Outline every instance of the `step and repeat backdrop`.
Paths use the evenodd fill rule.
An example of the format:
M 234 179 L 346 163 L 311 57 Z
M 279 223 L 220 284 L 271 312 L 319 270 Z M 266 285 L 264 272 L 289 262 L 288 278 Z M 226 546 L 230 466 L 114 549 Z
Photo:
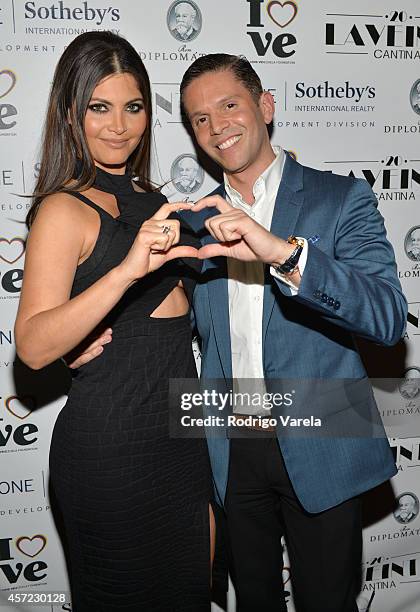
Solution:
M 69 41 L 86 30 L 111 30 L 126 37 L 135 46 L 149 71 L 153 88 L 153 177 L 171 200 L 196 200 L 213 189 L 217 178 L 207 170 L 182 122 L 179 104 L 179 84 L 184 71 L 196 57 L 211 52 L 225 52 L 245 55 L 260 75 L 265 88 L 274 94 L 276 109 L 271 140 L 291 152 L 299 162 L 324 170 L 366 179 L 376 194 L 396 255 L 399 275 L 410 306 L 405 339 L 395 349 L 362 346 L 399 471 L 393 481 L 368 494 L 364 500 L 365 516 L 364 543 L 359 610 L 375 612 L 412 612 L 420 610 L 420 189 L 420 5 L 418 0 L 309 0 L 154 1 L 108 0 L 0 0 L 0 537 L 0 609 L 7 611 L 32 610 L 34 605 L 12 600 L 15 593 L 50 594 L 48 611 L 71 611 L 65 560 L 52 514 L 48 478 L 48 452 L 52 427 L 64 402 L 69 375 L 60 363 L 35 374 L 16 360 L 13 327 L 23 275 L 26 231 L 24 221 L 30 202 L 28 198 L 39 170 L 39 145 L 47 98 L 55 64 Z M 290 570 L 285 549 L 284 581 L 290 611 L 294 611 Z M 235 595 L 230 587 L 227 605 L 229 612 L 235 612 Z

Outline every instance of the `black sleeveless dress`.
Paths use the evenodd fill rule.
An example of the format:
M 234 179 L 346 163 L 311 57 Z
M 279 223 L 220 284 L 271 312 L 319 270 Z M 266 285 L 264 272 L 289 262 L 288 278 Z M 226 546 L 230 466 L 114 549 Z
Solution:
M 168 431 L 168 382 L 170 378 L 197 377 L 191 346 L 190 315 L 168 318 L 153 318 L 149 316 L 181 279 L 190 302 L 199 263 L 193 259 L 177 259 L 139 281 L 128 290 L 102 323 L 113 328 L 113 339 L 100 356 L 75 372 L 69 397 L 55 424 L 50 451 L 51 482 L 63 516 L 68 545 L 70 579 L 74 612 L 204 612 L 210 610 L 209 524 L 208 505 L 212 497 L 210 469 L 205 439 L 170 439 Z M 77 269 L 71 296 L 76 296 L 121 262 L 126 255 L 142 223 L 153 215 L 166 199 L 161 193 L 136 193 L 128 176 L 112 175 L 98 169 L 95 187 L 115 194 L 121 215 L 115 219 L 81 194 L 73 194 L 97 211 L 101 220 L 100 232 L 93 253 Z M 180 244 L 198 244 L 186 225 L 182 225 Z

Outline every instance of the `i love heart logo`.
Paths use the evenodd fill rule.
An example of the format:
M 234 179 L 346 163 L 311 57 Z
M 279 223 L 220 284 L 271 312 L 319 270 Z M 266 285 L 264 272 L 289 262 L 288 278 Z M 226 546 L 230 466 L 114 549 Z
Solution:
M 45 547 L 47 543 L 47 540 L 45 536 L 39 534 L 35 534 L 32 538 L 25 536 L 18 537 L 16 541 L 16 546 L 20 552 L 27 556 L 32 558 L 38 555 Z
M 6 238 L 0 237 L 0 259 L 4 261 L 9 264 L 13 264 L 24 254 L 25 250 L 25 242 L 22 238 L 16 237 L 9 240 Z
M 0 70 L 0 99 L 6 96 L 14 87 L 17 81 L 16 76 L 11 70 L 7 69 Z
M 5 399 L 5 403 L 6 409 L 14 416 L 22 420 L 28 417 L 36 407 L 35 397 L 30 396 L 11 396 Z
M 274 23 L 281 28 L 283 28 L 290 24 L 295 18 L 297 14 L 298 10 L 297 4 L 292 0 L 288 0 L 281 2 L 278 0 L 271 0 L 267 6 L 267 11 L 269 16 Z

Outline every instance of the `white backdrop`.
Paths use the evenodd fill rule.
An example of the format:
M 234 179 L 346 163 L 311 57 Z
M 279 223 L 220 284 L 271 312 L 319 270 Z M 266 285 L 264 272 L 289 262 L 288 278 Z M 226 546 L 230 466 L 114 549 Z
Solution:
M 298 161 L 320 169 L 365 178 L 376 192 L 396 254 L 400 278 L 410 305 L 406 337 L 395 349 L 363 347 L 373 375 L 379 379 L 374 387 L 400 471 L 389 486 L 383 486 L 365 497 L 364 559 L 359 610 L 365 610 L 374 592 L 370 612 L 413 612 L 420 607 L 420 519 L 418 515 L 420 491 L 420 392 L 414 383 L 396 381 L 408 368 L 407 379 L 419 374 L 420 362 L 420 259 L 410 231 L 420 224 L 419 204 L 420 198 L 420 6 L 417 0 L 371 0 L 368 4 L 363 0 L 285 0 L 244 0 L 188 2 L 197 9 L 193 28 L 182 41 L 175 27 L 174 13 L 179 1 L 133 2 L 129 0 L 0 0 L 0 296 L 1 300 L 0 351 L 0 607 L 6 611 L 33 609 L 6 601 L 12 593 L 68 591 L 64 559 L 51 514 L 48 493 L 48 447 L 54 421 L 65 400 L 62 391 L 66 376 L 59 366 L 37 376 L 15 362 L 13 327 L 21 283 L 24 256 L 25 216 L 30 202 L 20 194 L 30 193 L 37 171 L 39 141 L 50 82 L 57 59 L 71 39 L 82 31 L 110 29 L 128 38 L 143 58 L 153 83 L 154 121 L 154 178 L 159 184 L 174 179 L 165 189 L 170 200 L 196 199 L 213 189 L 216 180 L 206 173 L 194 172 L 195 147 L 182 124 L 179 109 L 179 85 L 183 72 L 198 55 L 218 51 L 245 55 L 254 65 L 264 85 L 275 96 L 276 108 L 272 141 L 293 152 Z M 393 499 L 408 493 L 415 509 L 412 516 L 392 512 Z M 187 175 L 177 183 L 182 168 L 189 164 L 197 181 L 191 185 Z M 72 610 L 68 595 L 65 602 L 49 606 L 52 611 Z M 234 595 L 230 588 L 229 611 L 234 612 Z M 290 589 L 290 571 L 285 570 L 286 589 Z

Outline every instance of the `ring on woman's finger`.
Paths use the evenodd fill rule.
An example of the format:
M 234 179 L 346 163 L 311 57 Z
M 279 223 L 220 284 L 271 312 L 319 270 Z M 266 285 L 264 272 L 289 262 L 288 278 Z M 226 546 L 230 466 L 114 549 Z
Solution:
M 167 234 L 168 234 L 171 229 L 171 227 L 167 225 L 164 225 L 162 228 L 162 233 Z

